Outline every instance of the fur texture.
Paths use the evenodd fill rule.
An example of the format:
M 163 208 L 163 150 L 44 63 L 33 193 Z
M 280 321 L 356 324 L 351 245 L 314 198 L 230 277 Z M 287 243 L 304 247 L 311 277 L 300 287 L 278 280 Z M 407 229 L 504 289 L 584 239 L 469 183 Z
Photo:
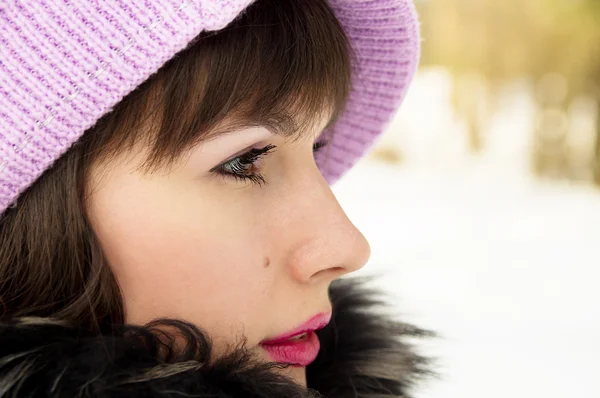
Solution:
M 159 398 L 174 397 L 228 398 L 319 397 L 409 397 L 417 381 L 435 373 L 430 370 L 431 361 L 417 353 L 408 339 L 435 335 L 428 331 L 380 316 L 381 297 L 355 279 L 339 281 L 332 285 L 330 292 L 335 314 L 329 326 L 319 332 L 322 348 L 317 360 L 307 368 L 308 391 L 272 371 L 276 364 L 255 363 L 242 346 L 224 358 L 212 359 L 210 340 L 195 326 L 177 321 L 164 321 L 142 327 L 126 326 L 101 335 L 91 333 L 51 319 L 25 318 L 0 320 L 0 397 L 148 397 Z M 184 349 L 175 350 L 166 330 L 175 330 L 187 343 Z

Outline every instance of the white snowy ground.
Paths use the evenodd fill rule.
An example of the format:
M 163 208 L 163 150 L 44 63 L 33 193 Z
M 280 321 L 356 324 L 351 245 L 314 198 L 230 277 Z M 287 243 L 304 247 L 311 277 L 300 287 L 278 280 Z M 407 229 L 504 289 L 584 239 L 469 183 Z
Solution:
M 600 191 L 587 186 L 536 181 L 517 167 L 510 168 L 499 156 L 488 155 L 477 158 L 450 156 L 441 163 L 439 155 L 429 163 L 423 159 L 399 165 L 387 165 L 372 159 L 365 159 L 334 187 L 334 192 L 349 216 L 370 241 L 372 249 L 371 261 L 360 273 L 383 275 L 378 284 L 395 295 L 395 307 L 405 320 L 441 333 L 442 337 L 421 346 L 424 353 L 438 357 L 442 379 L 431 381 L 417 392 L 417 398 L 600 397 Z

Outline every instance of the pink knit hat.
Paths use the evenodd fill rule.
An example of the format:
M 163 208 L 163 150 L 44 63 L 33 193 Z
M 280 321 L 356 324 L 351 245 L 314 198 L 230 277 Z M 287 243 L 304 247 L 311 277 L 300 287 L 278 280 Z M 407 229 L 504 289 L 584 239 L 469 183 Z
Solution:
M 0 4 L 0 215 L 89 128 L 123 98 L 147 79 L 202 31 L 213 31 L 222 29 L 250 4 L 252 0 L 3 0 Z M 331 183 L 344 174 L 369 148 L 391 118 L 404 96 L 418 64 L 419 54 L 418 24 L 412 0 L 329 0 L 350 39 L 358 60 L 353 89 L 344 114 L 333 127 L 327 164 L 316 158 L 324 176 Z

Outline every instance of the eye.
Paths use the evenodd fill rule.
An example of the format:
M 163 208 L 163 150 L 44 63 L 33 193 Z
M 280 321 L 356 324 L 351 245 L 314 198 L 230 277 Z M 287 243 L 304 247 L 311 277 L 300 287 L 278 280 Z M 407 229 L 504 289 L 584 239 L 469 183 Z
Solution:
M 259 149 L 254 148 L 237 157 L 223 163 L 210 170 L 210 171 L 225 177 L 230 177 L 242 181 L 250 181 L 258 185 L 263 185 L 267 183 L 263 175 L 258 172 L 258 164 L 261 159 L 272 152 L 277 147 L 273 145 L 268 145 Z
M 264 157 L 273 152 L 276 146 L 272 145 L 268 145 L 263 148 L 257 149 L 252 149 L 209 170 L 226 178 L 233 178 L 239 181 L 249 181 L 260 186 L 265 185 L 267 182 L 263 175 L 258 171 L 260 162 Z M 313 153 L 316 153 L 329 143 L 323 140 L 316 142 L 313 146 Z

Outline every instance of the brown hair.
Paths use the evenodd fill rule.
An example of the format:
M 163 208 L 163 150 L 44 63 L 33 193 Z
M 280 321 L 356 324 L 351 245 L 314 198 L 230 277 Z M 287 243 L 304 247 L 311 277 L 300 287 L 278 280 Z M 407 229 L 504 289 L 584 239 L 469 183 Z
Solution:
M 0 317 L 33 316 L 51 317 L 74 322 L 95 330 L 111 324 L 124 323 L 122 300 L 118 286 L 88 220 L 85 209 L 86 183 L 91 165 L 132 149 L 139 142 L 149 149 L 145 167 L 149 172 L 174 162 L 187 149 L 218 130 L 251 125 L 263 125 L 290 135 L 299 134 L 311 120 L 333 112 L 333 121 L 341 112 L 349 93 L 351 81 L 351 50 L 343 30 L 325 0 L 258 0 L 225 29 L 215 33 L 204 32 L 107 113 L 20 197 L 18 205 L 7 210 L 0 220 Z

